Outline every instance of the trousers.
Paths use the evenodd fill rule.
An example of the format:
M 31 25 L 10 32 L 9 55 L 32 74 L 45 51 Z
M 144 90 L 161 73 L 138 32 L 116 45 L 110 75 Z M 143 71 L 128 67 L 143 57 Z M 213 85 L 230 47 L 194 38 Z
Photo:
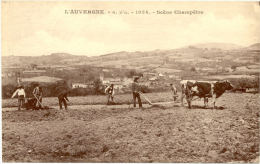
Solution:
M 133 95 L 134 107 L 136 107 L 136 99 L 138 99 L 139 108 L 143 107 L 142 106 L 141 97 L 140 99 L 140 94 L 137 92 L 133 92 Z
M 18 110 L 22 109 L 20 108 L 23 107 L 25 100 L 23 95 L 19 96 L 18 97 Z
M 67 110 L 67 103 L 64 97 L 58 97 L 60 109 L 62 109 L 62 103 L 63 103 L 66 110 Z

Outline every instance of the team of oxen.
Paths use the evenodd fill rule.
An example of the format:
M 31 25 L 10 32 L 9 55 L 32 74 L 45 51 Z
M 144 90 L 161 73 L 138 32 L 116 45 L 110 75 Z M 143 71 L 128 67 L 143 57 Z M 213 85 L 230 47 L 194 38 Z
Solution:
M 216 106 L 215 106 L 217 98 L 218 98 L 227 90 L 232 90 L 233 88 L 232 84 L 228 81 L 227 80 L 223 81 L 206 81 L 186 80 L 182 80 L 180 83 L 182 91 L 181 100 L 182 106 L 183 104 L 183 100 L 186 96 L 187 104 L 188 102 L 188 107 L 191 108 L 191 103 L 194 97 L 203 98 L 204 98 L 204 106 L 207 107 L 208 105 L 208 98 L 212 98 L 213 108 L 216 108 Z

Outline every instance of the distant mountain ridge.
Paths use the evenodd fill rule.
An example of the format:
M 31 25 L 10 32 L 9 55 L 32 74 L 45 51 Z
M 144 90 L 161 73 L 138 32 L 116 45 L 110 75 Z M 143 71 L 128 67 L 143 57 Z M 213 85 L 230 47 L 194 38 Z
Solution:
M 251 50 L 260 50 L 260 43 L 256 43 L 251 45 L 247 47 L 246 48 L 246 49 Z
M 238 49 L 244 47 L 236 44 L 230 43 L 219 43 L 215 42 L 217 43 L 211 42 L 213 43 L 203 43 L 192 45 L 191 46 L 198 48 L 206 49 L 205 48 L 210 49 L 214 49 L 229 50 Z
M 66 53 L 52 53 L 48 56 L 57 57 L 70 57 L 74 55 L 67 53 Z
M 256 43 L 251 45 L 247 47 L 242 47 L 242 46 L 230 43 L 203 43 L 199 44 L 195 44 L 180 48 L 176 49 L 172 49 L 164 50 L 157 49 L 150 51 L 137 51 L 133 52 L 123 51 L 100 55 L 101 56 L 94 56 L 90 57 L 86 56 L 79 56 L 61 52 L 57 53 L 51 53 L 50 55 L 34 56 L 36 57 L 28 56 L 2 56 L 2 65 L 5 66 L 21 66 L 33 64 L 42 65 L 79 65 L 106 66 L 115 66 L 115 67 L 124 65 L 126 66 L 131 64 L 133 69 L 137 63 L 144 66 L 151 65 L 157 65 L 164 61 L 166 62 L 170 60 L 174 61 L 185 62 L 188 60 L 205 60 L 205 58 L 208 60 L 215 60 L 214 58 L 217 56 L 222 56 L 225 58 L 229 57 L 225 53 L 226 50 L 250 51 L 253 50 L 260 50 L 260 43 Z M 244 55 L 240 53 L 231 53 L 229 58 L 236 57 Z

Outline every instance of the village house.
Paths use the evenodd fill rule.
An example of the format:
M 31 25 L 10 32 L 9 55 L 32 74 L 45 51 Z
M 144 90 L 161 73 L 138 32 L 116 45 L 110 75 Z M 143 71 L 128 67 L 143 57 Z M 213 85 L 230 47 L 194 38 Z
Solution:
M 92 82 L 88 82 L 90 83 L 72 83 L 72 88 L 90 88 L 94 87 L 94 83 Z
M 174 75 L 172 74 L 168 76 L 170 79 L 180 79 L 180 76 L 178 75 Z

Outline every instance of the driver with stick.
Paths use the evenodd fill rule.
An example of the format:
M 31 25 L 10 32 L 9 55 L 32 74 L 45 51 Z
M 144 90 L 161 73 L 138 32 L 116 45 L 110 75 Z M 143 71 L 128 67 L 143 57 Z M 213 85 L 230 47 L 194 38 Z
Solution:
M 133 97 L 134 107 L 136 107 L 136 99 L 138 99 L 139 108 L 143 109 L 141 100 L 140 95 L 139 91 L 140 93 L 140 84 L 139 86 L 138 81 L 139 77 L 135 77 L 134 80 L 134 82 L 132 84 L 132 89 Z

